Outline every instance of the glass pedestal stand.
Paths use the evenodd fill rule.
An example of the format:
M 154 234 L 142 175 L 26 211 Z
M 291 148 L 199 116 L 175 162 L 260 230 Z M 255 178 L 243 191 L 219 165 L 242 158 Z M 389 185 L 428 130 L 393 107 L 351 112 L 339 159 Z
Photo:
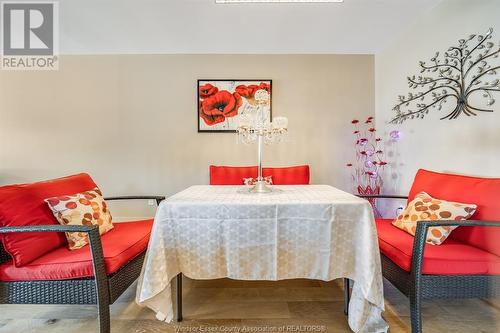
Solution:
M 263 135 L 264 135 L 263 131 L 259 131 L 257 132 L 258 140 L 258 175 L 257 180 L 254 186 L 250 188 L 249 192 L 256 193 L 267 193 L 272 192 L 272 188 L 269 187 L 266 183 L 262 175 L 262 162 L 263 140 Z

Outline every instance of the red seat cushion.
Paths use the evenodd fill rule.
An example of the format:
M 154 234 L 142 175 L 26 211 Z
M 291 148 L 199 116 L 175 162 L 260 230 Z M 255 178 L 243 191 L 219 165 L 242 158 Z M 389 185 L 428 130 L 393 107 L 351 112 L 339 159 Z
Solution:
M 64 245 L 34 260 L 28 264 L 21 267 L 15 267 L 11 261 L 4 263 L 0 265 L 0 281 L 62 280 L 80 278 L 90 277 L 94 275 L 90 251 L 90 246 L 86 246 L 80 249 L 71 251 Z M 114 224 L 114 229 L 101 236 L 106 272 L 109 274 L 116 272 L 128 262 L 147 249 L 149 239 L 151 230 L 153 224 L 153 220 L 117 223 Z
M 243 185 L 243 178 L 257 177 L 258 171 L 257 166 L 242 167 L 222 166 L 216 166 L 210 165 L 210 185 Z M 308 165 L 299 166 L 278 168 L 263 168 L 263 177 L 272 176 L 273 185 L 302 185 L 309 184 L 310 180 L 310 170 Z
M 58 224 L 51 211 L 44 199 L 51 197 L 77 193 L 93 189 L 97 186 L 89 175 L 84 173 L 48 181 L 26 184 L 10 185 L 0 187 L 0 227 L 12 226 L 45 225 Z M 12 257 L 16 266 L 20 267 L 49 252 L 67 243 L 63 233 L 13 233 L 0 235 L 5 249 Z
M 476 247 L 449 238 L 440 245 L 425 244 L 423 268 L 423 274 L 440 275 L 496 275 L 500 274 L 500 257 Z M 386 219 L 377 219 L 376 222 L 380 251 L 387 257 L 397 265 L 406 271 L 410 272 L 411 268 L 412 256 L 414 237 L 391 224 L 392 220 Z
M 485 178 L 439 173 L 421 169 L 416 174 L 409 196 L 409 202 L 419 193 L 424 191 L 435 198 L 451 201 L 469 203 L 477 204 L 476 212 L 471 219 L 490 221 L 500 221 L 500 178 Z M 500 256 L 500 227 L 459 227 L 452 232 L 449 238 L 462 242 L 487 251 Z

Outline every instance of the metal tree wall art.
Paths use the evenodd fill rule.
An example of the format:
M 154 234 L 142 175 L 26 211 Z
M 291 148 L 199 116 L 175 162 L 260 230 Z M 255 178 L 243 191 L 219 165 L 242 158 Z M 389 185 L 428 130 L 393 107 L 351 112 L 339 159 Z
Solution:
M 390 123 L 401 123 L 409 119 L 422 118 L 432 109 L 442 110 L 448 101 L 454 101 L 448 113 L 440 119 L 455 119 L 464 114 L 468 116 L 476 116 L 478 112 L 493 112 L 488 107 L 494 104 L 495 100 L 492 95 L 500 90 L 500 80 L 498 74 L 500 66 L 490 63 L 494 58 L 498 58 L 500 51 L 500 44 L 496 46 L 491 40 L 494 29 L 490 28 L 485 35 L 471 35 L 466 39 L 460 39 L 457 46 L 451 46 L 441 57 L 438 51 L 429 63 L 420 61 L 420 76 L 407 77 L 409 88 L 417 90 L 416 94 L 410 91 L 407 96 L 399 95 L 398 103 L 393 109 L 396 113 Z M 471 105 L 470 98 L 476 94 L 481 94 L 486 101 L 486 106 Z

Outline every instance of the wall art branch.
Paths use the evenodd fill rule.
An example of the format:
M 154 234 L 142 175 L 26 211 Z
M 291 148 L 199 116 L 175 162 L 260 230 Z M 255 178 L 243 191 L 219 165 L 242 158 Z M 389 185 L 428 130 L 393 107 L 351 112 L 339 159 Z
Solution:
M 390 123 L 401 123 L 409 119 L 416 119 L 423 118 L 432 110 L 447 110 L 447 114 L 439 119 L 455 119 L 463 114 L 467 116 L 476 116 L 478 112 L 494 112 L 490 107 L 495 103 L 494 94 L 500 92 L 500 81 L 499 76 L 500 64 L 493 59 L 500 57 L 500 42 L 497 46 L 491 41 L 493 32 L 491 27 L 485 35 L 471 35 L 466 39 L 460 39 L 457 46 L 453 46 L 441 55 L 438 51 L 428 62 L 420 61 L 420 75 L 407 78 L 409 88 L 417 92 L 409 92 L 407 96 L 402 95 L 398 96 L 398 101 L 393 110 L 395 114 Z M 474 94 L 482 94 L 486 106 L 473 105 L 470 100 Z M 452 102 L 452 106 L 445 108 L 448 102 Z

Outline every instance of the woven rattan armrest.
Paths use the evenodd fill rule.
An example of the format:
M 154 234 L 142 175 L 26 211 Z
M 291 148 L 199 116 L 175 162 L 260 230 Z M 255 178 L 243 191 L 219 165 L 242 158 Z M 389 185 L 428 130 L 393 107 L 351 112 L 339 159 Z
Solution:
M 500 227 L 500 221 L 490 221 L 468 220 L 462 220 L 458 221 L 450 220 L 443 220 L 441 221 L 418 221 L 414 240 L 412 258 L 412 265 L 411 270 L 412 274 L 416 276 L 420 276 L 422 272 L 423 261 L 427 232 L 429 227 L 448 226 L 459 226 L 468 227 L 473 226 L 496 227 Z
M 121 196 L 105 197 L 104 199 L 108 201 L 117 200 L 155 200 L 157 204 L 158 205 L 159 205 L 161 201 L 165 200 L 165 196 L 147 195 L 142 195 L 138 196 Z
M 106 276 L 102 246 L 98 226 L 70 225 L 31 225 L 29 226 L 22 226 L 4 227 L 0 228 L 0 234 L 13 233 L 36 232 L 80 232 L 88 234 L 92 257 L 94 273 L 97 280 L 100 274 Z

